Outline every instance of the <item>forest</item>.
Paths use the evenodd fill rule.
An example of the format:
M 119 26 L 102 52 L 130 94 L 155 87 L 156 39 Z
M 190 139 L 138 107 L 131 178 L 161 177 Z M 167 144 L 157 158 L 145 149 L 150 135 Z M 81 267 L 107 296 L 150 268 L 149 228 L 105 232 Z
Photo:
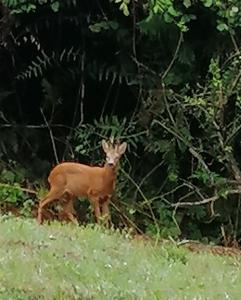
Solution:
M 241 30 L 241 0 L 64 0 L 1 0 L 0 5 L 0 204 L 2 213 L 16 212 L 28 218 L 48 189 L 47 178 L 52 167 L 63 161 L 75 161 L 92 165 L 104 165 L 104 154 L 101 148 L 101 140 L 113 137 L 128 144 L 127 150 L 120 163 L 119 172 L 111 207 L 113 225 L 117 228 L 131 228 L 138 233 L 173 239 L 185 238 L 210 242 L 227 246 L 239 246 L 241 239 Z M 93 221 L 88 201 L 79 201 L 76 205 L 81 223 L 89 223 Z

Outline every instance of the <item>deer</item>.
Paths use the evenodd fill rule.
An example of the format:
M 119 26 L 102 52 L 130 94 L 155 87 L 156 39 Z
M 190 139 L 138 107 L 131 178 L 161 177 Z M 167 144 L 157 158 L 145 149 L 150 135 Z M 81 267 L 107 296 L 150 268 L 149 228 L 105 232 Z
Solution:
M 63 162 L 55 166 L 51 171 L 48 178 L 50 189 L 46 197 L 39 201 L 37 218 L 38 224 L 42 224 L 43 220 L 42 211 L 45 206 L 53 202 L 58 201 L 62 204 L 62 208 L 67 218 L 73 223 L 78 224 L 76 217 L 75 218 L 74 200 L 79 197 L 83 197 L 88 198 L 94 212 L 96 222 L 99 223 L 104 219 L 106 223 L 110 223 L 111 217 L 110 218 L 109 206 L 110 200 L 114 190 L 117 176 L 117 171 L 120 158 L 125 152 L 128 144 L 124 141 L 121 145 L 119 142 L 114 144 L 113 137 L 108 141 L 102 139 L 102 148 L 106 155 L 105 165 L 101 167 L 83 164 L 76 162 Z

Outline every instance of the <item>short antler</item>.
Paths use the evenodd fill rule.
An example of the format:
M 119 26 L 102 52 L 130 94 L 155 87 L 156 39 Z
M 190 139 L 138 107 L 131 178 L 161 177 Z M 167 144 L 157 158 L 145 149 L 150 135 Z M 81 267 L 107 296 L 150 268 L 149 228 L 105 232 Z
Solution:
M 116 139 L 116 141 L 115 145 L 118 147 L 120 144 L 120 139 L 118 139 L 120 138 Z
M 109 140 L 112 145 L 114 144 L 114 136 L 111 136 Z

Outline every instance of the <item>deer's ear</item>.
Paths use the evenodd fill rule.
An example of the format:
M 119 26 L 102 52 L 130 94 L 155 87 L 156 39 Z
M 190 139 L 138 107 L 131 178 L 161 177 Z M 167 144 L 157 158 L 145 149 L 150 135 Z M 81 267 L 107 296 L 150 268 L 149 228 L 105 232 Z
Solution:
M 105 153 L 107 153 L 109 150 L 109 144 L 104 140 L 102 140 L 102 147 Z
M 127 143 L 125 142 L 124 142 L 118 146 L 118 151 L 120 155 L 123 155 L 125 152 L 127 147 Z

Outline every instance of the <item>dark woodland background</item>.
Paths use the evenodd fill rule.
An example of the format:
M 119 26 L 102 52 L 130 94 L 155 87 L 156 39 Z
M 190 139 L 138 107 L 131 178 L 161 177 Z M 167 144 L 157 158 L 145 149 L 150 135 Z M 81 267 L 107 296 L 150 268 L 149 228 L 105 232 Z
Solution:
M 104 155 L 100 146 L 101 139 L 113 136 L 128 143 L 128 150 L 121 164 L 114 204 L 112 208 L 113 220 L 117 227 L 130 226 L 141 232 L 167 237 L 187 237 L 193 239 L 202 239 L 228 245 L 239 242 L 241 235 L 240 209 L 241 177 L 241 146 L 240 142 L 241 94 L 240 90 L 241 62 L 240 42 L 241 4 L 239 0 L 227 1 L 198 0 L 194 1 L 148 0 L 139 1 L 131 0 L 107 1 L 86 0 L 78 1 L 29 0 L 23 1 L 9 0 L 0 2 L 0 198 L 2 210 L 11 204 L 26 211 L 28 207 L 38 202 L 42 189 L 47 186 L 47 176 L 52 166 L 63 160 L 71 160 L 94 164 L 102 164 Z M 27 192 L 26 188 L 40 192 L 36 197 Z M 88 205 L 82 210 L 88 212 Z

